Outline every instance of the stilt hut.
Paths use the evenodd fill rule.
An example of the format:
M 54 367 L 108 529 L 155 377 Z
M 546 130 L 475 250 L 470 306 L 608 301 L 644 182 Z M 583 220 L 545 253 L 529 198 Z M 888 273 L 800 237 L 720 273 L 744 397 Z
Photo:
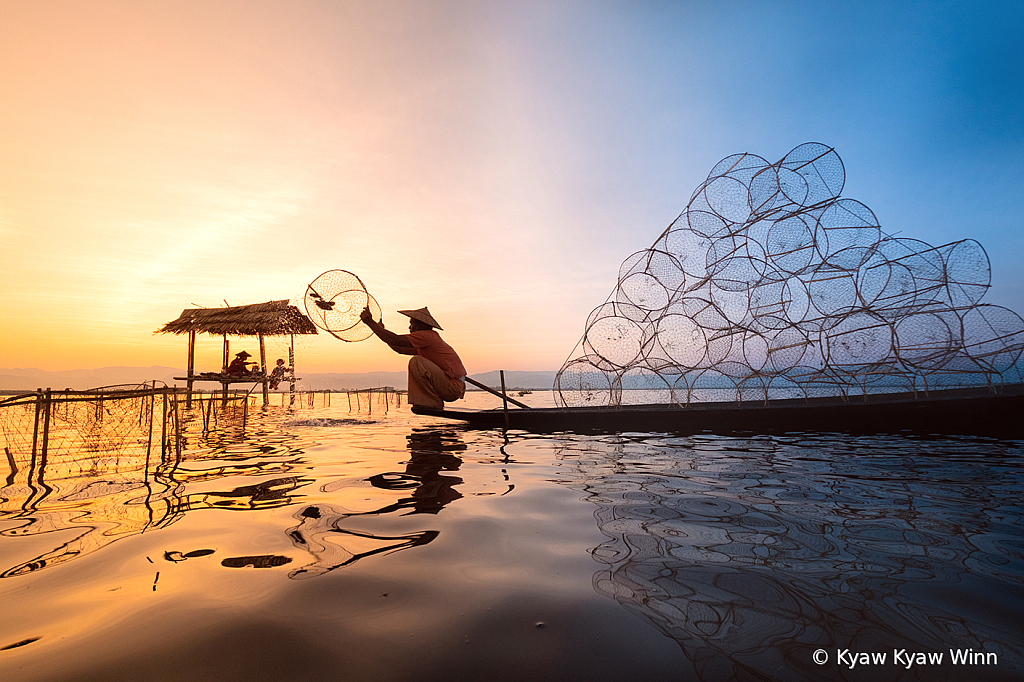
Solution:
M 167 323 L 154 333 L 188 334 L 188 360 L 186 377 L 174 377 L 187 381 L 189 403 L 194 382 L 213 381 L 221 384 L 226 398 L 230 383 L 262 383 L 264 405 L 269 403 L 267 364 L 264 338 L 268 336 L 290 336 L 289 352 L 290 392 L 294 394 L 296 377 L 294 359 L 294 335 L 299 334 L 317 334 L 316 326 L 295 306 L 289 304 L 287 299 L 256 304 L 218 308 L 197 308 L 185 309 L 178 318 Z M 231 377 L 226 374 L 230 356 L 229 336 L 258 336 L 261 376 Z M 197 332 L 223 337 L 223 365 L 220 372 L 208 372 L 196 373 L 194 359 Z

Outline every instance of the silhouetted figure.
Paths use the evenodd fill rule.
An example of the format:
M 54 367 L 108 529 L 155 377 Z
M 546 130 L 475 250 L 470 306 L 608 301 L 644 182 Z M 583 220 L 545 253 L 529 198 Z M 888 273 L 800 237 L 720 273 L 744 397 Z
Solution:
M 408 398 L 411 405 L 443 409 L 444 403 L 462 399 L 465 394 L 465 377 L 467 373 L 461 360 L 453 348 L 443 341 L 435 329 L 442 329 L 426 307 L 414 310 L 402 310 L 397 312 L 410 317 L 409 334 L 400 335 L 385 329 L 383 324 L 374 320 L 368 306 L 362 312 L 360 318 L 373 332 L 393 350 L 399 354 L 412 355 L 408 367 Z
M 230 376 L 240 377 L 251 372 L 247 365 L 255 365 L 256 363 L 251 363 L 246 359 L 252 356 L 244 350 L 236 354 L 235 358 L 228 366 L 224 373 Z
M 269 388 L 273 390 L 277 388 L 281 381 L 285 379 L 286 374 L 292 369 L 285 366 L 285 361 L 279 358 L 276 363 L 276 367 L 272 371 L 269 378 L 270 380 L 270 384 Z

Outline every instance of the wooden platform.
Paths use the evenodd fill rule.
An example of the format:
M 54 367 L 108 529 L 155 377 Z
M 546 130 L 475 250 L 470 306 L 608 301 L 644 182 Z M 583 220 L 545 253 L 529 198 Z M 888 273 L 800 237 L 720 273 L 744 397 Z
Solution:
M 269 377 L 259 376 L 231 376 L 219 374 L 217 375 L 194 375 L 190 377 L 173 377 L 174 380 L 201 382 L 212 382 L 224 384 L 244 383 L 251 384 L 261 383 L 265 380 L 270 383 Z M 300 377 L 286 378 L 279 380 L 279 384 L 301 381 Z
M 199 382 L 214 382 L 223 384 L 246 383 L 251 384 L 263 382 L 264 377 L 242 377 L 222 375 L 212 376 L 195 375 L 190 377 L 172 377 L 176 380 Z
M 686 406 L 666 405 L 631 405 L 627 406 L 524 409 L 508 409 L 509 428 L 535 432 L 667 432 L 685 434 L 708 433 L 781 433 L 802 431 L 855 433 L 860 434 L 909 432 L 923 434 L 985 436 L 1024 440 L 1024 385 L 1013 385 L 994 393 L 986 389 L 963 389 L 931 392 L 928 396 L 907 393 L 874 395 L 865 397 L 774 400 L 767 403 L 699 403 Z M 462 421 L 479 428 L 504 428 L 505 416 L 502 410 L 444 410 L 413 406 L 413 413 Z

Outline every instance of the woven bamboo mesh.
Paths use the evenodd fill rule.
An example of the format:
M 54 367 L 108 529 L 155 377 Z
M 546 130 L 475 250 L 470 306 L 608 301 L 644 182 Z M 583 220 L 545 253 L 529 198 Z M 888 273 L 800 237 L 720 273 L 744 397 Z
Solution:
M 56 546 L 34 558 L 14 564 L 0 563 L 0 579 L 22 575 L 81 557 L 126 536 L 171 524 L 191 508 L 247 508 L 288 503 L 284 493 L 302 485 L 298 476 L 285 476 L 219 493 L 208 489 L 188 495 L 184 483 L 195 478 L 208 482 L 240 472 L 285 473 L 303 450 L 295 435 L 277 429 L 265 434 L 256 428 L 246 437 L 247 399 L 241 392 L 224 399 L 223 395 L 192 394 L 191 408 L 186 407 L 186 393 L 181 389 L 127 385 L 80 391 L 42 391 L 0 400 L 0 471 L 6 459 L 6 478 L 0 478 L 0 514 L 17 524 L 0 530 L 0 536 L 25 536 L 75 529 L 70 538 L 62 534 Z M 222 461 L 215 469 L 193 463 L 210 459 Z M 289 406 L 288 413 L 307 403 L 301 400 Z M 255 433 L 260 438 L 258 447 L 251 445 Z
M 744 401 L 910 391 L 1017 383 L 1022 380 L 1016 364 L 1024 347 L 1024 320 L 1008 308 L 980 303 L 990 284 L 989 258 L 978 241 L 963 240 L 936 247 L 920 241 L 886 235 L 868 206 L 840 195 L 846 180 L 843 162 L 832 148 L 814 142 L 798 146 L 775 164 L 753 154 L 736 154 L 720 161 L 693 194 L 685 210 L 650 247 L 624 260 L 613 295 L 589 315 L 577 355 L 564 363 L 555 380 L 556 399 L 567 406 Z
M 360 315 L 364 308 L 369 308 L 374 319 L 379 320 L 382 313 L 377 302 L 366 290 L 361 280 L 353 273 L 343 270 L 332 270 L 323 273 L 308 285 L 304 297 L 304 305 L 308 315 L 315 325 L 343 341 L 356 342 L 369 338 L 373 333 L 369 326 L 361 321 Z
M 64 476 L 130 471 L 143 466 L 147 452 L 152 450 L 153 426 L 153 395 L 156 390 L 133 385 L 105 387 L 105 393 L 67 392 L 38 393 L 6 400 L 0 407 L 0 439 L 11 466 L 23 475 L 42 459 L 51 475 Z M 162 427 L 158 424 L 155 429 L 158 442 Z

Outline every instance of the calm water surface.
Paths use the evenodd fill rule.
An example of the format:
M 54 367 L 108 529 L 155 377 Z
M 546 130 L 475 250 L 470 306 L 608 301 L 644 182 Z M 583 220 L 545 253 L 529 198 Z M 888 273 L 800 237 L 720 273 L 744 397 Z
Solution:
M 0 490 L 0 680 L 23 680 L 974 680 L 1024 680 L 1024 534 L 1024 442 L 895 436 L 861 437 L 806 433 L 779 437 L 674 436 L 661 434 L 545 435 L 475 431 L 399 409 L 350 410 L 343 396 L 331 407 L 250 409 L 243 429 L 240 413 L 221 416 L 206 433 L 192 425 L 183 453 L 69 463 L 52 456 L 43 488 L 12 472 Z M 466 403 L 490 407 L 491 397 L 472 393 Z M 548 396 L 536 394 L 523 399 L 542 405 Z

